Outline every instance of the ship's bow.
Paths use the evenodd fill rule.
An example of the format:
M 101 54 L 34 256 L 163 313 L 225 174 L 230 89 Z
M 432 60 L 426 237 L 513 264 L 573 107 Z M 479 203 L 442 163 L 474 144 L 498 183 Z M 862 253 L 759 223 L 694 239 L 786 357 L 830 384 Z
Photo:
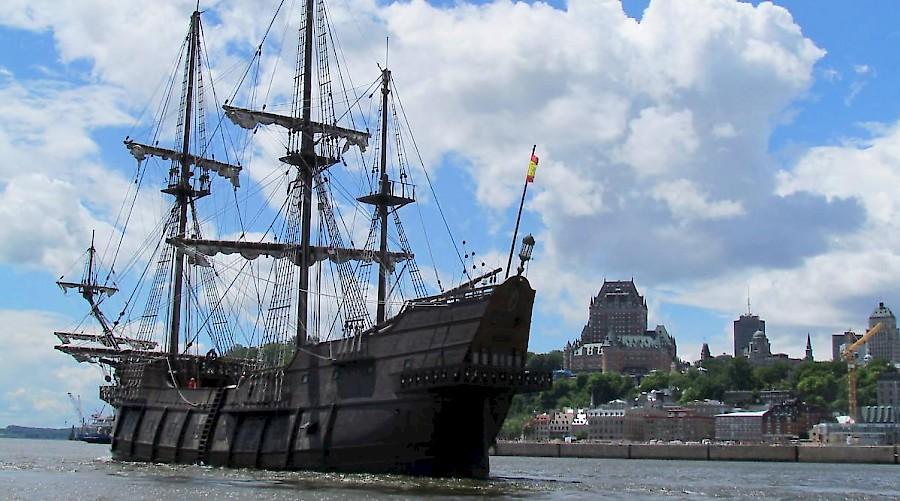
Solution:
M 515 393 L 549 388 L 551 381 L 550 373 L 527 371 L 525 366 L 535 292 L 524 277 L 516 276 L 494 288 L 463 364 L 459 369 L 459 380 L 458 384 L 432 387 L 440 411 L 436 414 L 435 431 L 431 453 L 434 463 L 427 466 L 433 475 L 485 478 L 489 475 L 489 462 L 488 449 L 493 444 L 506 416 Z M 413 381 L 428 379 L 411 375 Z

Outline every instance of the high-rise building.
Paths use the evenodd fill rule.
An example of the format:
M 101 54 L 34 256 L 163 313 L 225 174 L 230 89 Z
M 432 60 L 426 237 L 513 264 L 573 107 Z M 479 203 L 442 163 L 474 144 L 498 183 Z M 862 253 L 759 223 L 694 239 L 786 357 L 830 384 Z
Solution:
M 752 315 L 749 311 L 746 315 L 741 315 L 739 319 L 733 322 L 734 344 L 734 357 L 746 356 L 746 352 L 753 336 L 758 330 L 765 334 L 765 321 L 760 319 L 759 315 Z
M 832 335 L 832 360 L 837 361 L 842 360 L 842 353 L 843 349 L 858 340 L 861 336 L 851 330 L 849 330 L 842 333 Z M 866 347 L 864 344 L 857 352 L 857 358 L 862 358 L 865 354 Z
M 879 321 L 882 325 L 881 332 L 872 337 L 868 342 L 868 354 L 875 359 L 880 359 L 893 362 L 900 361 L 900 333 L 898 331 L 896 318 L 890 309 L 881 301 L 869 318 L 869 329 L 873 328 Z
M 647 326 L 647 320 L 648 311 L 645 299 L 639 294 L 633 281 L 604 281 L 599 293 L 591 299 L 589 311 L 589 321 L 582 332 L 582 341 L 586 343 L 600 343 L 605 341 L 609 338 L 616 338 L 629 335 L 639 336 L 644 334 Z

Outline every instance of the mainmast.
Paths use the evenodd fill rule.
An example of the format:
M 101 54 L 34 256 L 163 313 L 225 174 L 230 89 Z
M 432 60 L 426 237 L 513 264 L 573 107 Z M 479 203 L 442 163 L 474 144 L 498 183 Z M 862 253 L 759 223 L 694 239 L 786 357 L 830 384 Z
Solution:
M 310 267 L 320 261 L 323 248 L 311 245 L 311 233 L 313 210 L 312 198 L 314 187 L 319 197 L 319 209 L 332 240 L 329 244 L 332 256 L 339 257 L 345 250 L 357 255 L 354 249 L 343 249 L 342 242 L 333 235 L 338 229 L 333 217 L 333 211 L 322 198 L 319 185 L 321 173 L 342 160 L 341 156 L 351 146 L 357 146 L 364 152 L 369 140 L 369 133 L 338 126 L 334 114 L 327 60 L 327 24 L 321 0 L 305 0 L 297 64 L 294 77 L 294 91 L 291 114 L 285 115 L 224 105 L 225 114 L 237 125 L 251 130 L 260 125 L 277 125 L 288 130 L 289 138 L 286 155 L 279 160 L 298 169 L 296 181 L 299 192 L 299 208 L 300 228 L 299 241 L 290 240 L 282 250 L 299 255 L 290 256 L 299 269 L 296 321 L 296 344 L 304 344 L 309 337 L 308 324 Z M 355 303 L 362 303 L 361 295 L 353 280 L 352 271 L 347 265 L 341 274 L 341 292 L 352 297 L 345 310 L 349 320 L 360 321 L 365 314 Z M 321 102 L 318 121 L 313 120 L 313 76 L 316 69 Z M 285 254 L 280 250 L 270 248 L 273 253 Z M 219 247 L 231 245 L 223 242 Z
M 301 233 L 299 283 L 299 289 L 297 319 L 297 346 L 305 344 L 308 337 L 308 311 L 310 256 L 309 250 L 311 234 L 312 191 L 313 177 L 316 160 L 315 145 L 311 131 L 303 130 L 301 134 L 300 153 L 302 160 L 298 166 L 301 185 Z M 303 55 L 302 120 L 302 124 L 311 124 L 312 100 L 312 72 L 314 4 L 315 0 L 306 0 Z
M 193 102 L 194 77 L 199 39 L 199 27 L 200 11 L 194 11 L 191 18 L 191 26 L 189 36 L 189 61 L 186 75 L 187 87 L 186 92 L 183 137 L 180 162 L 181 166 L 177 184 L 164 191 L 175 195 L 179 211 L 178 230 L 177 237 L 186 238 L 187 212 L 192 198 L 197 194 L 190 183 L 191 173 L 189 158 Z M 171 356 L 179 355 L 179 339 L 181 319 L 184 265 L 184 253 L 175 248 L 175 263 L 173 275 L 174 280 L 171 307 L 171 316 L 168 351 Z

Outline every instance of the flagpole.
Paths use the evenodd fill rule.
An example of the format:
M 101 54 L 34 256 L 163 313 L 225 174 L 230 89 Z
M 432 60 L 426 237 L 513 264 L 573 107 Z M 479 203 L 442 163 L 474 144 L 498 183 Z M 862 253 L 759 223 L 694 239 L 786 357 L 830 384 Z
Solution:
M 523 208 L 529 182 L 527 176 L 526 176 L 519 208 L 518 211 L 514 233 L 509 253 L 508 264 L 507 263 L 505 278 L 509 277 L 511 262 L 515 246 Z M 529 161 L 533 158 L 536 151 L 536 145 L 534 145 Z

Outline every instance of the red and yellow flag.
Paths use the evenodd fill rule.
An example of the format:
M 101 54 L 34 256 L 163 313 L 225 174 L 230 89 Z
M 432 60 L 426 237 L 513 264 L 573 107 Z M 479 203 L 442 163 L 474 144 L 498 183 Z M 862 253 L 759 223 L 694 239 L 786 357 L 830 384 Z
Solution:
M 528 168 L 526 179 L 526 183 L 533 183 L 537 167 L 539 162 L 539 158 L 536 155 L 532 154 Z

